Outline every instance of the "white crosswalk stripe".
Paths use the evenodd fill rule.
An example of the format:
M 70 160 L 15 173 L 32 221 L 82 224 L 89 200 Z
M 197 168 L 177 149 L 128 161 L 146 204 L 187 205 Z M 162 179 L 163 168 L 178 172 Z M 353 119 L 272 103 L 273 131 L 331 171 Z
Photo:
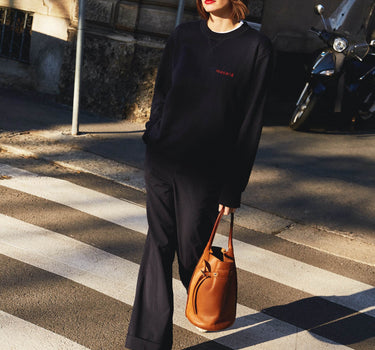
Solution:
M 147 222 L 145 219 L 145 209 L 141 207 L 127 202 L 71 183 L 63 180 L 37 175 L 27 171 L 2 164 L 0 164 L 0 173 L 11 178 L 3 182 L 1 185 L 17 190 L 52 201 L 62 204 L 124 227 L 143 233 L 147 233 Z
M 0 214 L 0 253 L 79 283 L 130 305 L 133 303 L 138 265 L 74 239 L 10 217 Z M 370 285 L 320 269 L 304 263 L 239 241 L 235 242 L 237 264 L 239 268 L 311 294 L 326 298 L 331 301 L 375 317 L 375 287 Z M 1 185 L 61 204 L 144 234 L 147 232 L 145 209 L 137 205 L 61 180 L 49 177 L 43 177 L 23 170 L 0 164 L 0 174 L 9 177 Z M 232 328 L 221 332 L 203 334 L 207 338 L 234 349 L 348 349 L 348 347 L 333 342 L 242 305 L 238 305 L 238 319 Z M 174 279 L 175 302 L 176 310 L 173 323 L 193 332 L 197 332 L 188 322 L 184 315 L 186 293 L 181 283 Z M 227 238 L 218 234 L 217 243 L 225 245 Z M 0 333 L 4 320 L 12 318 L 4 313 L 0 321 Z M 39 349 L 30 345 L 23 350 Z M 32 334 L 37 338 L 40 335 L 36 329 Z M 50 341 L 61 341 L 60 336 L 55 339 Z M 12 342 L 12 337 L 8 336 L 7 341 Z M 18 327 L 16 321 L 12 321 L 14 325 Z M 363 297 L 357 298 L 358 293 Z
M 239 268 L 311 294 L 317 295 L 342 305 L 375 317 L 375 288 L 372 286 L 304 263 L 239 241 L 234 239 L 236 254 L 236 263 Z M 147 222 L 145 209 L 137 205 L 61 180 L 49 177 L 39 176 L 30 172 L 5 165 L 0 165 L 0 172 L 12 178 L 3 183 L 4 186 L 21 191 L 62 204 L 127 228 L 146 234 L 147 230 Z M 227 239 L 222 235 L 216 235 L 216 242 L 225 247 Z M 362 298 L 354 297 L 362 292 Z
M 64 337 L 25 321 L 12 315 L 6 313 L 0 310 L 0 335 L 1 349 L 8 350 L 35 350 L 39 349 L 48 350 L 88 350 L 87 348 L 72 341 Z
M 1 231 L 0 236 L 0 253 L 67 278 L 103 293 L 130 305 L 133 304 L 136 279 L 138 265 L 105 252 L 73 239 L 0 214 Z M 252 328 L 257 327 L 256 336 L 260 344 L 252 346 L 251 349 L 275 349 L 275 345 L 281 349 L 289 349 L 295 346 L 300 348 L 309 344 L 310 349 L 327 349 L 327 342 L 334 349 L 346 349 L 347 347 L 330 342 L 319 337 L 313 336 L 308 332 L 268 316 L 260 315 L 257 311 L 238 304 L 238 316 L 241 320 L 241 324 L 235 324 L 232 328 L 222 332 L 208 333 L 203 335 L 209 339 L 215 340 L 229 347 L 238 346 L 243 350 L 251 347 L 245 347 L 250 337 L 254 340 Z M 184 317 L 184 307 L 186 300 L 186 291 L 179 281 L 174 280 L 175 310 L 174 323 L 193 332 L 197 332 Z M 241 337 L 234 336 L 241 330 Z M 276 339 L 269 340 L 270 334 Z M 17 235 L 13 234 L 17 229 Z

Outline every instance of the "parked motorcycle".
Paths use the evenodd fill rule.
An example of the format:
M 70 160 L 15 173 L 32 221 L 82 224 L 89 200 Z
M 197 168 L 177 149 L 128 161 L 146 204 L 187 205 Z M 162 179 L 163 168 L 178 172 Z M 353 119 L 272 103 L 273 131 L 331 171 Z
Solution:
M 324 7 L 320 5 L 315 6 L 315 11 L 321 18 L 324 28 L 320 30 L 312 27 L 310 31 L 315 34 L 325 43 L 325 47 L 320 51 L 313 64 L 307 81 L 299 97 L 289 125 L 292 129 L 301 131 L 309 129 L 311 122 L 318 113 L 325 115 L 332 112 L 339 112 L 354 122 L 368 119 L 375 116 L 375 40 L 371 40 L 371 27 L 374 23 L 375 11 L 374 1 L 364 0 L 344 0 L 328 20 L 324 16 Z

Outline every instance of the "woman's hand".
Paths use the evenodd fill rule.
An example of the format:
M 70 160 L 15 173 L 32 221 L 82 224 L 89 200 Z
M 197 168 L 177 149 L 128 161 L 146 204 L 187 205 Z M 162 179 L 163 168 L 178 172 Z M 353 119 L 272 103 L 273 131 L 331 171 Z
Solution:
M 219 204 L 219 209 L 217 210 L 221 211 L 224 207 L 224 215 L 229 215 L 230 213 L 234 213 L 236 209 L 237 208 L 232 208 L 224 206 L 221 204 Z

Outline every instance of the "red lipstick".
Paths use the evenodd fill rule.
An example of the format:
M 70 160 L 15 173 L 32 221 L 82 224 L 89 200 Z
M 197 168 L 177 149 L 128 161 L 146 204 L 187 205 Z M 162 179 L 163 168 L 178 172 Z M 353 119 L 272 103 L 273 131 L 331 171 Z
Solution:
M 204 3 L 208 5 L 208 4 L 212 4 L 217 1 L 211 0 L 205 0 Z

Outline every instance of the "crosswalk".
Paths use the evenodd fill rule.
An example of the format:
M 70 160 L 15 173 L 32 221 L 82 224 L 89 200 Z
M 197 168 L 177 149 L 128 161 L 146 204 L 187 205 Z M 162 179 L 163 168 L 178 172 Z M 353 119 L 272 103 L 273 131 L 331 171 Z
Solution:
M 86 350 L 87 348 L 72 341 L 64 337 L 16 317 L 1 311 L 0 312 L 0 324 L 1 326 L 0 331 L 1 349 L 32 349 L 55 350 L 57 349 L 62 350 Z
M 253 307 L 255 303 L 240 295 L 236 323 L 227 331 L 200 334 L 189 324 L 184 315 L 186 292 L 176 276 L 173 281 L 175 304 L 174 324 L 186 335 L 197 335 L 200 340 L 195 344 L 209 342 L 201 349 L 318 349 L 375 349 L 375 283 L 364 282 L 243 241 L 235 240 L 234 244 L 239 275 L 250 279 L 259 275 L 263 280 L 286 289 L 290 294 L 303 295 L 303 300 L 296 298 L 287 305 L 280 305 L 275 301 L 264 313 Z M 5 179 L 0 182 L 1 189 L 26 196 L 34 203 L 42 200 L 52 206 L 60 206 L 85 217 L 85 222 L 98 220 L 121 228 L 125 244 L 122 253 L 105 248 L 110 235 L 103 234 L 95 243 L 64 231 L 64 226 L 55 231 L 38 224 L 35 218 L 33 223 L 22 220 L 6 211 L 4 206 L 0 211 L 0 255 L 41 270 L 97 293 L 98 303 L 104 296 L 129 307 L 133 304 L 139 258 L 132 255 L 132 246 L 141 242 L 147 231 L 146 211 L 143 206 L 64 180 L 31 172 L 0 163 L 0 175 Z M 0 349 L 32 350 L 37 349 L 116 349 L 113 345 L 99 347 L 77 334 L 69 338 L 69 332 L 64 332 L 64 326 L 54 328 L 53 324 L 46 329 L 42 323 L 16 316 L 22 312 L 11 313 L 3 309 L 0 313 Z M 318 296 L 326 309 L 332 308 L 333 312 L 320 320 L 308 320 L 315 311 L 309 314 L 302 304 L 300 309 L 293 307 L 302 301 L 308 304 L 315 301 Z M 347 334 L 348 325 L 361 328 L 361 332 L 355 331 L 352 337 Z M 219 233 L 216 242 L 225 245 L 227 238 Z M 259 294 L 274 295 L 276 291 L 258 290 Z M 70 217 L 63 217 L 62 222 L 70 223 Z M 346 338 L 340 334 L 340 326 L 346 333 Z M 294 315 L 296 311 L 307 316 Z M 255 289 L 260 286 L 248 286 Z M 83 223 L 81 230 L 86 230 Z

